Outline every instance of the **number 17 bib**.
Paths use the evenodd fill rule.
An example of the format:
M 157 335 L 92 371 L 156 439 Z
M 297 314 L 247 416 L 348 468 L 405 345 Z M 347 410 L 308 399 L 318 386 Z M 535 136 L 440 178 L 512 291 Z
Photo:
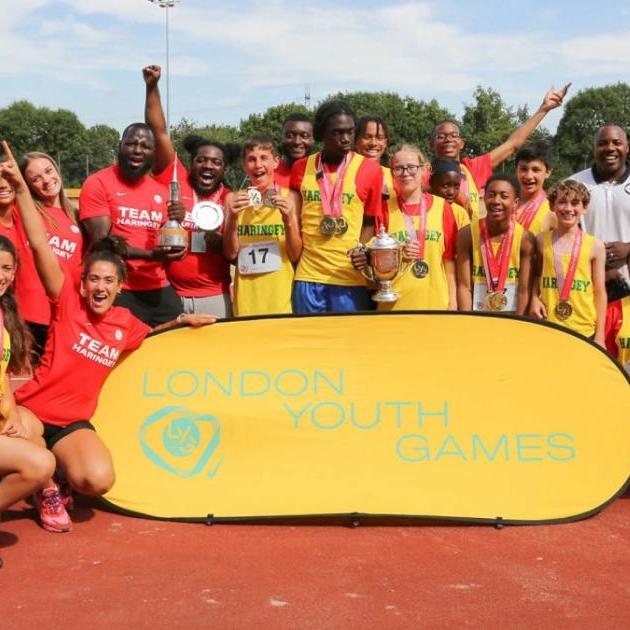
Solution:
M 257 242 L 240 246 L 238 257 L 238 270 L 240 274 L 245 275 L 274 272 L 280 269 L 282 263 L 278 241 L 271 241 L 267 242 Z

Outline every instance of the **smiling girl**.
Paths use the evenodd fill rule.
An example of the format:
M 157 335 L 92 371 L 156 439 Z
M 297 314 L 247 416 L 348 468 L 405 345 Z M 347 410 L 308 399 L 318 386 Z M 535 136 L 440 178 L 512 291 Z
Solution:
M 34 254 L 35 265 L 51 302 L 52 316 L 49 336 L 41 363 L 30 381 L 16 392 L 21 419 L 33 435 L 43 435 L 47 446 L 53 453 L 71 488 L 86 494 L 100 495 L 108 491 L 114 481 L 114 471 L 110 453 L 89 421 L 95 410 L 102 385 L 123 352 L 138 348 L 151 329 L 125 308 L 112 305 L 125 279 L 126 267 L 118 253 L 124 246 L 122 239 L 107 238 L 94 243 L 84 262 L 79 291 L 49 246 L 46 230 L 7 144 L 2 143 L 9 160 L 0 164 L 0 174 L 11 183 L 16 192 L 17 203 L 26 233 Z M 71 522 L 63 504 L 71 504 L 71 494 L 63 497 L 53 479 L 35 497 L 43 528 L 55 532 L 71 531 Z M 153 330 L 164 330 L 180 323 L 196 326 L 214 322 L 216 318 L 206 315 L 180 315 L 178 319 L 158 326 Z
M 378 302 L 377 310 L 456 310 L 455 251 L 457 224 L 452 207 L 442 198 L 422 191 L 423 171 L 427 164 L 423 153 L 415 145 L 403 144 L 392 151 L 390 163 L 394 182 L 392 194 L 388 200 L 389 233 L 400 241 L 403 247 L 402 257 L 406 262 L 404 272 L 395 278 L 392 288 L 400 297 L 394 302 Z M 354 249 L 351 255 L 354 264 L 360 269 L 367 261 L 364 252 L 360 258 Z
M 83 249 L 83 237 L 77 222 L 77 215 L 76 211 L 65 195 L 61 175 L 57 164 L 53 158 L 46 153 L 30 152 L 21 159 L 21 170 L 35 203 L 36 207 L 44 222 L 50 247 L 78 286 L 80 278 Z M 51 315 L 50 306 L 44 287 L 37 279 L 26 286 L 19 278 L 16 287 L 21 314 L 28 323 L 35 338 L 37 355 L 42 353 L 46 339 Z M 19 251 L 21 258 L 32 257 L 32 252 L 28 248 Z
M 45 486 L 54 472 L 55 460 L 51 453 L 26 438 L 34 438 L 21 421 L 10 386 L 8 372 L 23 373 L 29 369 L 30 361 L 31 335 L 18 314 L 12 287 L 17 265 L 16 251 L 10 240 L 4 236 L 0 236 L 0 341 L 2 349 L 0 356 L 0 512 Z M 7 182 L 0 177 L 0 187 Z

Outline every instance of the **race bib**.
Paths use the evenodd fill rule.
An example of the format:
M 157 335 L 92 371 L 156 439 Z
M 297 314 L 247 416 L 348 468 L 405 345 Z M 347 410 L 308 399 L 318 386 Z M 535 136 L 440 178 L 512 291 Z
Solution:
M 207 252 L 207 247 L 205 239 L 205 233 L 202 231 L 194 231 L 190 233 L 191 239 L 191 253 L 203 253 Z
M 476 282 L 473 286 L 473 311 L 487 311 L 486 302 L 486 297 L 488 293 L 486 284 L 478 284 Z M 507 300 L 507 304 L 501 312 L 515 312 L 517 308 L 517 284 L 505 284 L 504 294 Z
M 268 242 L 260 242 L 244 245 L 240 247 L 238 257 L 238 269 L 240 274 L 246 275 L 273 272 L 279 270 L 281 266 L 281 259 L 278 241 L 270 241 Z

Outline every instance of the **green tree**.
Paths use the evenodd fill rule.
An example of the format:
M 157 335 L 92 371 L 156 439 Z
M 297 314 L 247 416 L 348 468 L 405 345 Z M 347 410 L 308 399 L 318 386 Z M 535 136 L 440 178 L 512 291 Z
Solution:
M 197 135 L 207 139 L 225 144 L 230 143 L 238 143 L 240 136 L 237 127 L 226 125 L 211 125 L 201 126 L 194 122 L 184 118 L 177 124 L 171 128 L 171 137 L 178 153 L 184 161 L 186 158 L 186 152 L 184 146 L 184 139 L 190 135 Z
M 8 139 L 16 157 L 30 151 L 40 151 L 50 154 L 60 165 L 65 186 L 70 187 L 79 186 L 85 175 L 86 131 L 84 126 L 73 112 L 64 109 L 54 110 L 46 108 L 37 108 L 27 101 L 19 101 L 0 111 L 0 136 Z
M 32 150 L 38 150 L 41 138 L 41 133 L 40 129 L 43 122 L 42 112 L 28 101 L 18 101 L 13 103 L 8 107 L 0 110 L 0 136 L 8 141 L 16 157 Z
M 613 122 L 630 131 L 630 85 L 621 82 L 616 84 L 597 88 L 590 88 L 579 91 L 566 105 L 555 136 L 555 143 L 558 155 L 570 173 L 586 168 L 591 163 L 593 141 L 594 135 L 599 126 L 607 122 Z
M 279 143 L 282 135 L 282 126 L 283 122 L 288 115 L 294 113 L 301 113 L 307 115 L 312 115 L 311 111 L 303 105 L 292 103 L 269 107 L 263 114 L 252 114 L 247 118 L 241 121 L 239 127 L 239 135 L 241 141 L 253 135 L 268 135 L 274 138 Z
M 85 135 L 84 154 L 83 158 L 84 160 L 85 178 L 88 175 L 113 164 L 116 160 L 119 141 L 119 134 L 117 130 L 105 125 L 95 125 L 86 130 Z
M 428 102 L 422 101 L 409 97 L 402 97 L 395 93 L 383 92 L 348 92 L 334 94 L 328 99 L 340 99 L 346 101 L 351 106 L 357 117 L 368 115 L 380 116 L 388 125 L 390 146 L 405 142 L 416 144 L 429 156 L 429 143 L 430 135 L 435 125 L 442 120 L 453 118 L 453 114 L 443 107 L 434 99 Z
M 465 105 L 461 127 L 462 135 L 466 143 L 462 154 L 468 156 L 478 156 L 488 152 L 500 145 L 510 136 L 512 132 L 531 117 L 527 105 L 519 106 L 515 108 L 506 105 L 499 93 L 491 88 L 483 88 L 479 85 L 473 94 L 474 103 Z M 552 136 L 545 127 L 538 127 L 529 137 L 528 142 L 545 141 L 549 146 L 551 152 Z M 513 157 L 500 164 L 500 170 L 504 172 L 512 172 L 515 166 Z
M 491 88 L 484 88 L 478 86 L 473 95 L 475 103 L 465 105 L 461 128 L 462 134 L 466 141 L 464 153 L 469 156 L 476 156 L 486 153 L 502 143 L 519 124 L 519 118 L 512 108 L 506 106 L 500 94 Z M 526 109 L 521 109 L 521 114 L 526 114 Z

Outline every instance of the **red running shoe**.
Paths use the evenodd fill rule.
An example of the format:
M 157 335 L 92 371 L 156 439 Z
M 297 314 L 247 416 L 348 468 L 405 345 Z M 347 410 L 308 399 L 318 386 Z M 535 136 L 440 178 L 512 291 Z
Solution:
M 34 494 L 34 501 L 39 513 L 40 520 L 42 527 L 48 531 L 56 533 L 69 532 L 72 530 L 72 523 L 70 518 L 62 501 L 58 486 L 53 486 L 42 490 Z

